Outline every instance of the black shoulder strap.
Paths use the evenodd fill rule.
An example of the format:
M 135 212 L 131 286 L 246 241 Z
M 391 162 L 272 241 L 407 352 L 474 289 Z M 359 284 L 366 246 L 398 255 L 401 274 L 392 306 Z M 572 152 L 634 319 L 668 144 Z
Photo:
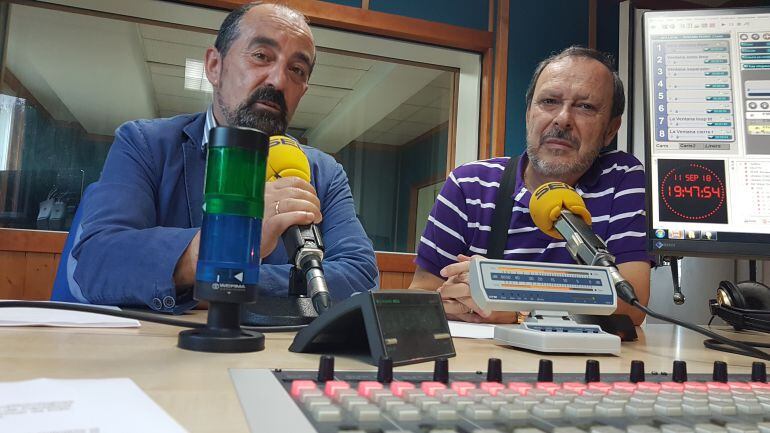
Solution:
M 511 215 L 513 204 L 513 195 L 515 187 L 516 176 L 516 172 L 519 160 L 519 156 L 510 158 L 502 176 L 497 194 L 492 220 L 491 230 L 486 258 L 502 259 L 508 235 L 508 229 L 510 225 Z

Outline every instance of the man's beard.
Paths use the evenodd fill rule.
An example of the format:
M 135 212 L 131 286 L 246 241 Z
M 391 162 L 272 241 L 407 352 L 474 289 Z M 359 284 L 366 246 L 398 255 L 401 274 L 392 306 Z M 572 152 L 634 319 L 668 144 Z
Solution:
M 286 102 L 283 93 L 280 91 L 268 86 L 258 87 L 242 104 L 240 104 L 233 111 L 222 101 L 221 96 L 217 93 L 217 103 L 226 120 L 229 125 L 233 126 L 253 128 L 261 131 L 269 135 L 281 135 L 285 133 L 288 127 Z M 280 107 L 280 112 L 274 112 L 270 110 L 256 108 L 255 105 L 258 101 L 270 102 Z
M 537 151 L 549 152 L 557 156 L 564 152 L 560 150 L 544 150 L 542 146 L 547 139 L 554 138 L 569 141 L 578 151 L 582 145 L 567 131 L 558 127 L 554 127 L 545 133 L 540 137 L 540 141 L 537 147 L 528 141 L 527 146 L 527 155 L 531 163 L 537 172 L 545 176 L 555 178 L 563 178 L 577 175 L 581 175 L 589 169 L 599 154 L 601 146 L 592 147 L 589 152 L 583 155 L 578 154 L 577 159 L 567 162 L 562 162 L 550 161 L 539 156 Z

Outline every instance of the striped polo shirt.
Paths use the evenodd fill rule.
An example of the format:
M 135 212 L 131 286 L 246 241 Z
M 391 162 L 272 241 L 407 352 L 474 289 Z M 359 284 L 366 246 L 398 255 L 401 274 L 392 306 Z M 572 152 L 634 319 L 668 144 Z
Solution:
M 442 268 L 456 261 L 457 255 L 486 255 L 497 194 L 508 157 L 502 157 L 463 164 L 451 172 L 432 209 L 417 252 L 416 264 L 437 276 Z M 616 263 L 650 260 L 646 247 L 645 176 L 643 166 L 635 157 L 621 151 L 607 151 L 602 153 L 575 186 L 576 191 L 582 196 L 592 217 L 592 227 L 596 234 L 606 241 L 609 250 L 616 258 Z M 524 152 L 517 167 L 514 201 L 504 255 L 504 259 L 558 263 L 575 263 L 563 241 L 550 237 L 538 229 L 531 218 L 528 207 L 531 196 L 524 183 L 523 170 L 527 156 Z

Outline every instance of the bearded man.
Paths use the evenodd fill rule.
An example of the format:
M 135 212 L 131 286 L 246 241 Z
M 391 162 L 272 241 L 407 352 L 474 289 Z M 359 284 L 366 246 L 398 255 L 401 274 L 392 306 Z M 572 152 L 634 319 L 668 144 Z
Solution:
M 573 186 L 584 200 L 592 216 L 594 232 L 602 238 L 615 258 L 620 272 L 635 288 L 640 302 L 646 305 L 649 298 L 650 276 L 650 259 L 645 246 L 645 176 L 642 164 L 630 154 L 608 149 L 620 126 L 625 103 L 623 85 L 608 56 L 593 49 L 571 47 L 542 61 L 536 69 L 526 95 L 527 110 L 526 114 L 527 150 L 519 159 L 513 196 L 514 204 L 503 259 L 558 263 L 575 263 L 564 243 L 541 232 L 530 218 L 528 206 L 533 191 L 546 182 L 563 182 Z M 495 158 L 463 165 L 452 171 L 434 205 L 418 249 L 416 273 L 410 288 L 440 291 L 448 318 L 474 322 L 510 323 L 517 320 L 519 314 L 506 312 L 488 313 L 481 310 L 471 298 L 468 277 L 470 256 L 487 254 L 495 202 L 503 172 L 511 158 Z M 645 314 L 620 301 L 616 313 L 629 315 L 636 325 L 641 324 Z
M 208 136 L 211 128 L 221 125 L 255 128 L 271 135 L 285 134 L 288 124 L 308 86 L 316 55 L 313 36 L 304 16 L 287 6 L 255 2 L 234 10 L 223 21 L 214 46 L 207 49 L 205 56 L 206 75 L 213 88 L 213 103 L 206 112 L 163 119 L 131 121 L 119 126 L 99 181 L 91 187 L 83 204 L 81 224 L 70 233 L 75 245 L 67 258 L 67 282 L 70 293 L 81 302 L 116 305 L 147 306 L 158 311 L 178 313 L 193 307 L 192 291 L 198 254 Z M 279 236 L 290 226 L 315 223 L 320 227 L 326 248 L 323 266 L 332 299 L 340 299 L 376 287 L 378 276 L 373 248 L 355 214 L 351 192 L 343 169 L 332 157 L 312 147 L 302 146 L 311 166 L 311 184 L 295 177 L 279 179 L 266 185 L 261 243 L 260 285 L 266 292 L 261 295 L 287 295 L 290 266 Z

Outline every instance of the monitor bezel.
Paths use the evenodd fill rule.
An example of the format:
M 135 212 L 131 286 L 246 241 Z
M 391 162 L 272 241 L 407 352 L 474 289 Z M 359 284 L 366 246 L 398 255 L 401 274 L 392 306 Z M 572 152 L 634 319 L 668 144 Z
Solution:
M 748 7 L 708 9 L 668 10 L 654 10 L 644 11 L 642 15 L 642 32 L 643 84 L 645 165 L 649 163 L 645 171 L 647 191 L 646 197 L 647 209 L 647 230 L 646 234 L 647 250 L 652 254 L 660 256 L 714 257 L 742 259 L 770 259 L 770 244 L 762 243 L 728 242 L 715 241 L 711 242 L 684 240 L 659 239 L 654 237 L 652 197 L 653 189 L 651 163 L 652 165 L 649 102 L 649 76 L 647 68 L 648 48 L 647 37 L 649 18 L 656 15 L 677 16 L 693 16 L 759 14 L 770 14 L 770 6 L 764 7 Z M 664 247 L 656 248 L 658 242 L 664 243 Z M 672 245 L 666 246 L 666 242 Z

